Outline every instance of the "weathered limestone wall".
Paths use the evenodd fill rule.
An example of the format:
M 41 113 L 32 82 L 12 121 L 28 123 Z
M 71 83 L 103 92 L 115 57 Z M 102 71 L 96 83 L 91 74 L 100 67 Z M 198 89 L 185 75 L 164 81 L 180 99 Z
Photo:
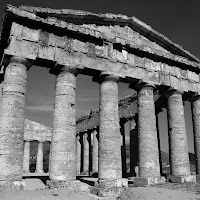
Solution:
M 25 119 L 24 132 L 24 140 L 32 141 L 36 140 L 34 141 L 51 141 L 52 129 L 52 128 L 47 127 L 39 123 Z
M 37 58 L 50 60 L 59 64 L 65 65 L 66 63 L 71 66 L 76 66 L 81 69 L 83 74 L 94 75 L 91 70 L 106 71 L 109 73 L 113 73 L 118 74 L 122 81 L 128 78 L 141 80 L 147 83 L 152 83 L 156 85 L 160 85 L 162 84 L 185 92 L 189 91 L 200 92 L 199 74 L 199 62 L 185 58 L 167 50 L 155 42 L 153 42 L 138 33 L 127 27 L 113 26 L 114 31 L 109 30 L 109 28 L 104 26 L 99 26 L 96 28 L 91 25 L 85 25 L 81 26 L 77 25 L 70 25 L 62 20 L 62 28 L 66 28 L 74 33 L 74 37 L 60 36 L 56 35 L 56 33 L 48 33 L 44 30 L 36 30 L 25 27 L 16 23 L 13 23 L 11 31 L 11 41 L 8 47 L 5 51 L 6 54 L 18 55 L 18 52 L 28 58 Z M 50 18 L 46 21 L 38 17 L 34 20 L 57 27 L 61 26 L 54 19 Z M 79 33 L 88 35 L 88 42 L 81 41 L 80 35 L 75 35 Z M 94 35 L 91 34 L 95 32 L 96 41 L 90 41 L 90 37 Z M 157 57 L 156 61 L 150 57 L 150 53 Z M 139 51 L 143 52 L 142 56 L 135 51 Z M 188 67 L 188 69 L 182 68 L 183 64 Z M 27 17 L 31 16 L 26 13 L 23 14 Z M 123 46 L 123 48 L 119 47 L 118 43 Z M 132 42 L 130 38 L 135 36 Z M 122 35 L 116 35 L 120 32 Z

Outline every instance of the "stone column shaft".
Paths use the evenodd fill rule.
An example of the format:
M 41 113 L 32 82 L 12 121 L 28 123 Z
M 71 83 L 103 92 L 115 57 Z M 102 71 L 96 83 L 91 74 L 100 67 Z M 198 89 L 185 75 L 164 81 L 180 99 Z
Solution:
M 83 136 L 84 153 L 83 158 L 83 171 L 85 175 L 88 175 L 89 173 L 89 138 L 88 138 L 89 136 L 86 132 Z
M 135 167 L 138 166 L 138 129 L 136 124 L 135 119 L 131 119 L 129 123 L 130 123 L 130 176 L 136 176 L 138 172 L 135 171 Z
M 139 90 L 138 95 L 138 128 L 139 150 L 139 176 L 143 178 L 156 178 L 160 177 L 159 155 L 158 148 L 158 143 L 156 125 L 155 109 L 153 91 L 153 86 L 149 85 L 145 85 Z
M 36 173 L 43 173 L 44 172 L 43 169 L 43 142 L 39 141 L 38 144 L 37 158 L 36 163 Z
M 193 122 L 194 138 L 194 144 L 196 159 L 196 174 L 199 175 L 200 175 L 200 96 L 196 96 L 198 97 L 194 97 L 194 99 L 192 103 L 192 110 Z
M 80 138 L 79 134 L 76 138 L 77 144 L 76 148 L 77 162 L 77 175 L 79 175 L 81 170 L 81 147 Z
M 179 176 L 190 175 L 190 168 L 188 152 L 187 138 L 186 131 L 185 120 L 184 115 L 184 111 L 182 99 L 182 93 L 174 90 L 169 92 L 167 102 L 168 100 L 168 110 L 167 108 L 168 114 L 169 134 L 170 159 L 171 173 L 172 175 Z
M 93 133 L 93 146 L 92 150 L 93 148 L 92 157 L 92 172 L 94 173 L 98 173 L 98 134 L 96 130 L 94 130 Z
M 21 185 L 22 176 L 23 160 L 23 155 L 24 133 L 24 118 L 25 96 L 26 92 L 27 72 L 28 61 L 26 59 L 15 57 L 10 58 L 10 62 L 6 68 L 4 78 L 4 82 L 2 90 L 2 95 L 0 119 L 0 181 L 0 187 L 10 187 L 14 189 L 20 189 Z
M 23 172 L 25 173 L 29 173 L 30 171 L 29 172 L 30 162 L 30 141 L 24 141 L 24 149 L 23 164 Z
M 122 167 L 122 172 L 123 176 L 126 176 L 127 169 L 126 168 L 126 148 L 125 133 L 125 121 L 121 120 L 123 121 L 120 121 L 120 129 L 122 141 L 121 147 L 121 151 Z
M 122 178 L 121 155 L 121 138 L 119 122 L 118 103 L 118 85 L 116 77 L 108 76 L 103 79 L 100 85 L 100 114 L 99 137 L 99 179 L 117 179 Z
M 56 88 L 54 110 L 53 131 L 51 143 L 50 171 L 50 178 L 53 182 L 75 180 L 76 178 L 76 128 L 75 105 L 75 96 L 76 80 L 75 73 L 76 73 L 75 69 L 65 66 L 60 69 L 59 73 L 56 78 Z

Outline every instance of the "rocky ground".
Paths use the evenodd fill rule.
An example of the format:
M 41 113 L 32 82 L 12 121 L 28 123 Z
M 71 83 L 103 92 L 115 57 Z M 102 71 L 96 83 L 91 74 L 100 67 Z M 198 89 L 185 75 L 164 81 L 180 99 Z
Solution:
M 168 184 L 159 185 L 148 187 L 130 187 L 125 190 L 121 195 L 121 196 L 116 199 L 121 200 L 200 200 L 200 184 L 191 183 L 189 184 L 178 184 L 166 183 Z M 110 198 L 101 198 L 96 196 L 89 193 L 89 186 L 83 182 L 81 190 L 83 191 L 77 192 L 69 191 L 65 189 L 46 190 L 44 189 L 16 191 L 6 191 L 0 192 L 0 200 L 79 200 L 83 200 L 112 199 Z M 111 198 L 114 200 L 117 198 Z

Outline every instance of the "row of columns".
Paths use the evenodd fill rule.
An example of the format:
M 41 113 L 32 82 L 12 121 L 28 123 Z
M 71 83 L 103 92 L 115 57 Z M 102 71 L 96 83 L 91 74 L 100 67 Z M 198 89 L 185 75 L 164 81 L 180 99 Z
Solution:
M 93 131 L 89 133 L 85 132 L 86 133 L 77 135 L 76 140 L 77 138 L 77 153 L 76 151 L 77 159 L 77 175 L 94 175 L 98 173 L 98 133 L 96 129 L 93 130 Z
M 30 172 L 29 167 L 30 169 L 30 141 L 26 141 L 28 140 L 24 141 L 24 146 L 23 163 L 23 171 L 24 173 L 28 173 Z M 35 173 L 44 173 L 43 168 L 43 142 L 41 141 L 38 142 L 38 147 L 36 161 L 36 169 Z
M 31 64 L 25 59 L 16 57 L 12 57 L 5 71 L 2 93 L 0 120 L 0 185 L 4 185 L 8 183 L 14 183 L 17 188 L 22 178 L 23 153 L 24 112 L 27 74 L 27 70 Z M 72 67 L 58 65 L 55 67 L 56 85 L 53 130 L 51 142 L 50 163 L 50 179 L 49 186 L 69 186 L 70 184 L 74 186 L 78 184 L 76 180 L 77 158 L 76 151 L 76 132 L 75 99 L 76 77 L 78 73 L 76 69 Z M 122 180 L 121 151 L 121 140 L 119 119 L 118 106 L 118 77 L 112 74 L 101 73 L 98 80 L 100 87 L 100 103 L 99 107 L 100 111 L 98 151 L 98 183 L 100 187 L 108 185 L 120 187 L 127 184 Z M 155 108 L 153 96 L 154 85 L 144 84 L 138 87 L 138 128 L 139 150 L 139 177 L 160 177 L 160 172 L 158 146 L 156 127 Z M 172 175 L 184 176 L 190 174 L 185 125 L 182 97 L 182 92 L 171 90 L 168 94 L 167 100 L 168 104 L 169 135 L 170 145 L 171 171 Z M 200 163 L 199 152 L 199 146 L 200 120 L 199 116 L 200 104 L 199 95 L 193 103 L 193 117 L 195 137 L 195 148 L 197 152 L 197 171 L 199 172 Z

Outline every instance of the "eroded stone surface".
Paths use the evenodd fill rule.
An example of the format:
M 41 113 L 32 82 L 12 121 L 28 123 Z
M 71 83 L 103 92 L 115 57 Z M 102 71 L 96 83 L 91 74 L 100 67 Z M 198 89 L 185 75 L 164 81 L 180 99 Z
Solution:
M 194 143 L 196 158 L 196 174 L 200 175 L 200 97 L 198 96 L 196 97 L 194 97 L 193 101 L 191 105 L 192 105 L 192 109 L 193 123 L 194 139 Z
M 182 97 L 182 93 L 177 91 L 171 90 L 173 91 L 169 91 L 167 100 L 168 102 L 168 106 L 167 113 L 168 111 L 169 132 L 170 153 L 170 156 L 171 175 L 178 176 L 185 176 L 190 175 L 190 166 L 188 152 L 188 148 L 186 130 L 184 114 L 184 111 Z
M 79 175 L 81 170 L 81 147 L 80 138 L 79 134 L 76 138 L 76 142 L 77 142 L 76 146 L 76 150 L 77 162 L 77 175 Z
M 25 96 L 26 92 L 27 72 L 27 67 L 28 63 L 26 59 L 11 57 L 10 62 L 5 71 L 4 82 L 2 90 L 2 97 L 0 119 L 0 180 L 0 185 L 12 185 L 16 182 L 20 182 L 22 179 L 23 155 L 23 148 L 24 138 L 23 134 L 24 130 L 24 116 Z
M 93 149 L 92 154 L 92 172 L 94 173 L 98 173 L 98 135 L 97 130 L 94 130 L 93 133 L 93 146 L 92 151 Z
M 117 80 L 118 80 L 115 76 L 107 75 L 100 83 L 100 115 L 99 138 L 99 179 L 117 179 L 122 178 L 121 155 L 121 150 L 120 152 L 121 144 L 121 139 L 119 123 L 118 104 L 118 85 Z
M 86 132 L 83 136 L 83 144 L 84 148 L 83 153 L 83 173 L 86 175 L 90 174 L 89 173 L 89 138 L 88 138 L 89 136 Z
M 38 144 L 37 158 L 36 163 L 36 173 L 43 173 L 44 172 L 43 169 L 43 142 L 39 141 Z
M 139 149 L 139 177 L 145 178 L 160 177 L 160 169 L 159 160 L 158 145 L 157 132 L 156 125 L 155 108 L 153 94 L 153 86 L 149 85 L 144 85 L 138 92 L 138 127 Z
M 67 66 L 60 69 L 59 73 L 56 78 L 56 83 L 55 104 L 54 111 L 53 132 L 51 141 L 50 160 L 50 179 L 53 181 L 63 181 L 74 180 L 76 177 L 76 129 L 75 124 L 76 126 L 75 113 L 75 94 L 76 82 L 75 71 Z
M 29 172 L 30 158 L 30 141 L 24 141 L 24 149 L 23 164 L 23 172 L 25 173 Z

